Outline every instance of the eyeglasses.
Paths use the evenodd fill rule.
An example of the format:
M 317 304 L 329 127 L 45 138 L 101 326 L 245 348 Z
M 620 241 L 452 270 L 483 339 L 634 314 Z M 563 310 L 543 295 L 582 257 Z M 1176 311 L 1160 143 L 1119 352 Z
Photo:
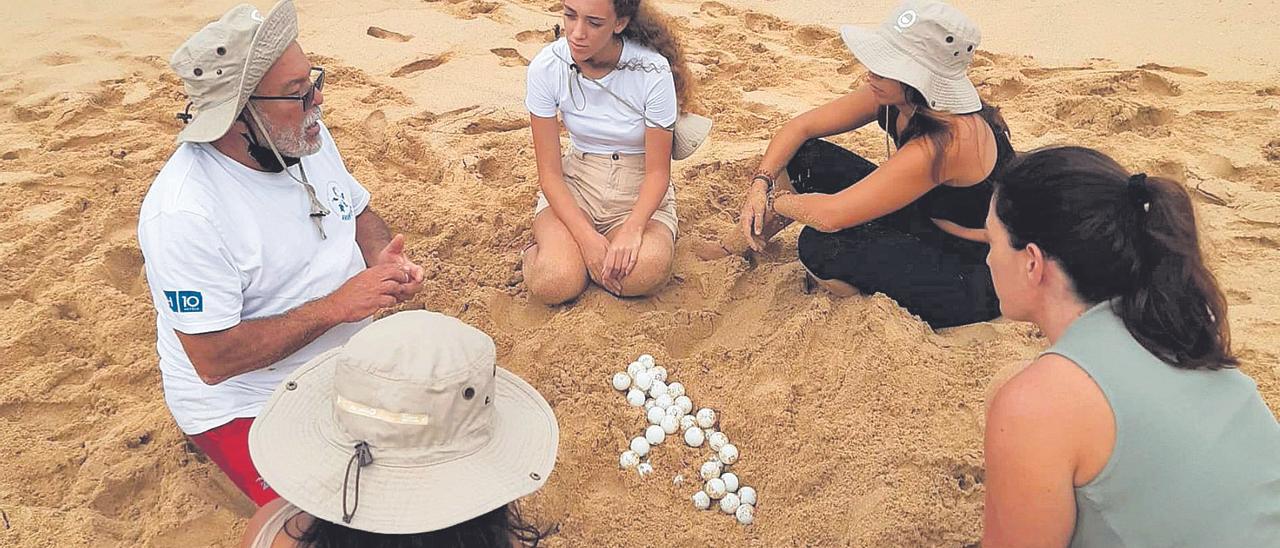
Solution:
M 301 101 L 304 112 L 310 110 L 314 105 L 316 91 L 323 91 L 325 71 L 322 67 L 311 67 L 310 71 L 314 73 L 318 72 L 313 84 L 308 91 L 301 95 L 293 96 L 270 96 L 250 95 L 249 100 L 282 100 Z

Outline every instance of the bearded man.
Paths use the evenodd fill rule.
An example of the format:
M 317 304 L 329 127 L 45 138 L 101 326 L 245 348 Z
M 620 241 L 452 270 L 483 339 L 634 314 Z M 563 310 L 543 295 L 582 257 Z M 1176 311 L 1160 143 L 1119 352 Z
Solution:
M 148 282 L 157 311 L 157 346 L 166 402 L 179 427 L 259 506 L 277 497 L 259 476 L 249 456 L 246 437 L 254 417 L 281 381 L 302 363 L 345 342 L 379 310 L 408 299 L 421 288 L 423 271 L 403 254 L 403 236 L 392 238 L 385 222 L 369 207 L 370 193 L 350 175 L 322 119 L 325 70 L 312 65 L 297 41 L 297 16 L 291 0 L 283 0 L 264 16 L 251 5 L 239 5 L 192 36 L 173 55 L 169 64 L 182 79 L 191 104 L 179 118 L 188 123 L 178 136 L 179 146 L 153 182 L 141 207 L 138 232 Z

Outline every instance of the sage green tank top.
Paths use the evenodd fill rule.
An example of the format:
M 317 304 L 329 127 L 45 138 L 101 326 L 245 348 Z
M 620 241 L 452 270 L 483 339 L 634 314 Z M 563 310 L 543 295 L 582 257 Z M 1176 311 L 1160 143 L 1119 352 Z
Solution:
M 1104 394 L 1114 414 L 1116 437 L 1112 455 L 1096 478 L 1075 490 L 1077 513 L 1071 547 L 1157 546 L 1162 547 L 1280 547 L 1280 424 L 1263 401 L 1253 380 L 1236 369 L 1185 371 L 1162 362 L 1135 340 L 1108 303 L 1101 303 L 1077 319 L 1059 341 L 1046 352 L 1067 357 L 1090 375 Z

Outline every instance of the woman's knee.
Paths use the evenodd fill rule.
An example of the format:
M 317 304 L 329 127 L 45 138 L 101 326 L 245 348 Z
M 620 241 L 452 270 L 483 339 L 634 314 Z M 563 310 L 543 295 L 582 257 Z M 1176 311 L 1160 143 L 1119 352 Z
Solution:
M 588 281 L 587 274 L 584 268 L 578 268 L 574 265 L 559 263 L 553 263 L 547 264 L 547 261 L 540 261 L 536 268 L 525 267 L 525 278 L 526 286 L 534 300 L 547 305 L 557 305 L 571 300 L 582 294 L 587 287 Z
M 673 263 L 673 252 L 669 246 L 654 246 L 650 248 L 642 248 L 641 255 L 637 261 L 636 266 L 628 276 L 622 280 L 622 296 L 632 297 L 649 295 L 662 288 L 669 280 L 671 276 Z

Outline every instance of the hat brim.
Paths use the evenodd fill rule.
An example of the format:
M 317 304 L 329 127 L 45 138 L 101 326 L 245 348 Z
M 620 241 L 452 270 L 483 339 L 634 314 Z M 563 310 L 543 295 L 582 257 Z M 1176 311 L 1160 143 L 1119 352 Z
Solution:
M 551 407 L 533 387 L 507 370 L 496 368 L 493 431 L 489 443 L 470 454 L 442 462 L 415 466 L 408 451 L 372 447 L 374 462 L 360 470 L 358 510 L 348 526 L 360 530 L 390 534 L 406 534 L 439 530 L 472 519 L 542 488 L 553 468 L 558 447 L 558 427 Z M 298 369 L 277 389 L 252 426 L 248 440 L 252 462 L 269 486 L 286 500 L 315 517 L 334 523 L 343 523 L 343 481 L 356 441 L 341 430 L 334 415 L 333 379 L 338 353 L 331 350 Z M 350 488 L 355 489 L 353 470 Z
M 897 48 L 877 31 L 847 25 L 841 27 L 840 32 L 843 41 L 856 58 L 869 70 L 879 76 L 903 82 L 920 91 L 933 109 L 958 114 L 967 114 L 980 111 L 982 106 L 979 94 L 968 77 L 950 78 L 935 74 L 908 54 Z
M 188 142 L 205 143 L 215 141 L 225 135 L 237 118 L 240 108 L 237 98 L 234 97 L 214 107 L 197 111 L 191 120 L 177 136 L 177 142 Z

